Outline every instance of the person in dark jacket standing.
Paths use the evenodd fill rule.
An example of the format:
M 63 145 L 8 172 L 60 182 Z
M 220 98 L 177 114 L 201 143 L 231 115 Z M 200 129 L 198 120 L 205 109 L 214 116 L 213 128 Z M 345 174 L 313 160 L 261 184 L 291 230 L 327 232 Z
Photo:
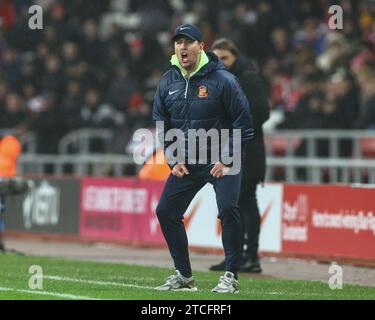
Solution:
M 222 293 L 238 293 L 237 271 L 239 267 L 241 247 L 241 239 L 240 235 L 241 223 L 238 205 L 241 180 L 241 167 L 236 169 L 234 157 L 232 165 L 224 160 L 224 155 L 221 151 L 219 157 L 210 156 L 204 159 L 191 154 L 189 148 L 184 149 L 183 159 L 176 160 L 172 157 L 170 147 L 174 144 L 165 137 L 173 130 L 179 129 L 183 136 L 176 139 L 183 145 L 188 146 L 198 144 L 202 141 L 192 140 L 189 134 L 195 130 L 203 130 L 215 133 L 232 132 L 228 150 L 235 156 L 239 156 L 234 147 L 236 145 L 234 129 L 240 132 L 240 145 L 244 145 L 253 137 L 253 130 L 249 103 L 235 76 L 226 70 L 224 64 L 213 54 L 205 51 L 201 32 L 194 25 L 186 24 L 177 28 L 173 37 L 175 53 L 171 60 L 172 68 L 162 76 L 155 95 L 153 110 L 153 119 L 157 125 L 163 124 L 161 138 L 168 163 L 172 170 L 165 184 L 156 212 L 164 236 L 174 262 L 176 273 L 168 278 L 165 283 L 155 289 L 164 291 L 175 290 L 196 291 L 189 258 L 187 237 L 183 222 L 183 215 L 197 192 L 207 183 L 211 183 L 215 190 L 222 230 L 222 239 L 226 260 L 225 271 L 218 284 L 212 291 Z M 209 154 L 215 147 L 213 141 L 203 148 Z M 223 141 L 219 141 L 220 149 Z
M 265 152 L 262 125 L 269 117 L 269 106 L 265 87 L 260 77 L 251 63 L 242 56 L 233 42 L 225 38 L 221 38 L 214 42 L 211 49 L 224 63 L 228 70 L 234 74 L 239 80 L 240 84 L 244 90 L 250 104 L 255 133 L 254 138 L 246 145 L 242 176 L 240 199 L 239 203 L 243 229 L 243 242 L 240 266 L 238 271 L 260 273 L 262 271 L 258 255 L 258 250 L 260 227 L 260 216 L 256 193 L 258 183 L 264 181 L 266 165 Z M 217 271 L 225 269 L 225 260 L 217 265 L 211 266 L 210 270 Z

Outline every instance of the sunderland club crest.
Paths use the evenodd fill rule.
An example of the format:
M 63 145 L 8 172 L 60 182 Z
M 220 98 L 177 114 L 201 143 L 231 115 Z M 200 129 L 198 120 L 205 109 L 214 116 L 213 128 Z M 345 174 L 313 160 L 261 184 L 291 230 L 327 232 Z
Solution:
M 207 87 L 203 85 L 200 85 L 198 88 L 198 92 L 197 94 L 199 98 L 203 98 L 208 97 L 209 93 Z

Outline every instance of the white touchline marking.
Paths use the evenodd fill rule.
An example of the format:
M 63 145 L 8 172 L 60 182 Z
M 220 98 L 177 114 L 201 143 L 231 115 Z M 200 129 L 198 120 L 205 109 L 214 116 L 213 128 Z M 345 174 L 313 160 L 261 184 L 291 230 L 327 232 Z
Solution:
M 113 282 L 99 281 L 87 280 L 76 278 L 65 277 L 55 276 L 45 276 L 44 274 L 43 278 L 46 279 L 54 280 L 59 281 L 66 281 L 82 283 L 98 285 L 111 286 L 127 287 L 143 289 L 154 289 L 153 287 L 136 285 L 130 284 Z
M 92 284 L 96 285 L 111 286 L 126 287 L 142 289 L 149 289 L 154 290 L 155 288 L 154 287 L 137 285 L 131 284 L 122 283 L 105 281 L 100 281 L 88 280 L 76 278 L 65 277 L 50 275 L 43 275 L 43 278 L 46 279 L 58 281 L 66 281 L 80 283 Z M 290 292 L 290 293 L 278 291 L 268 291 L 266 292 L 261 292 L 261 293 L 265 294 L 274 295 L 293 295 L 297 293 Z M 314 293 L 310 293 L 306 295 L 309 296 L 319 295 L 320 294 Z M 259 292 L 247 292 L 251 294 L 259 293 Z M 208 280 L 202 280 L 199 282 L 206 282 L 210 280 Z M 155 279 L 153 278 L 147 278 L 150 279 Z
M 91 297 L 75 295 L 71 294 L 66 294 L 51 292 L 34 290 L 30 290 L 18 289 L 12 288 L 0 287 L 0 291 L 13 291 L 17 292 L 34 294 L 41 295 L 46 295 L 58 297 L 62 298 L 84 300 L 102 300 L 100 299 Z
M 281 295 L 285 293 L 274 291 L 269 291 L 271 292 L 266 292 L 266 294 L 275 295 Z

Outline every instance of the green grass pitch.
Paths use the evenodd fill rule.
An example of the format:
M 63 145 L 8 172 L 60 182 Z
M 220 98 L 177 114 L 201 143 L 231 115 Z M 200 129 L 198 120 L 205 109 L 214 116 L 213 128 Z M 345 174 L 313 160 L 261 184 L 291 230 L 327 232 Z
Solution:
M 358 299 L 362 300 L 375 299 L 375 288 L 344 284 L 343 289 L 330 290 L 328 283 L 313 281 L 295 281 L 266 278 L 255 278 L 240 273 L 240 294 L 214 294 L 209 291 L 216 285 L 221 272 L 193 272 L 199 292 L 159 292 L 152 289 L 156 286 L 162 284 L 165 278 L 174 272 L 170 269 L 121 264 L 89 262 L 33 256 L 21 256 L 6 254 L 0 254 L 0 299 L 14 300 L 71 299 L 92 299 L 163 300 L 214 300 L 218 299 L 229 300 L 263 300 L 290 299 L 317 300 Z M 30 289 L 28 282 L 35 283 L 29 270 L 32 265 L 41 266 L 43 273 L 43 289 Z

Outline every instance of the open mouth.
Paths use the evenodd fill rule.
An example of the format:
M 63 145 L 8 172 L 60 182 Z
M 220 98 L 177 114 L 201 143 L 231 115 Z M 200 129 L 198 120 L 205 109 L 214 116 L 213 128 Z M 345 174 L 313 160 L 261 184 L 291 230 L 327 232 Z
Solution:
M 182 52 L 181 55 L 181 59 L 183 63 L 187 63 L 188 59 L 188 54 L 186 52 Z

